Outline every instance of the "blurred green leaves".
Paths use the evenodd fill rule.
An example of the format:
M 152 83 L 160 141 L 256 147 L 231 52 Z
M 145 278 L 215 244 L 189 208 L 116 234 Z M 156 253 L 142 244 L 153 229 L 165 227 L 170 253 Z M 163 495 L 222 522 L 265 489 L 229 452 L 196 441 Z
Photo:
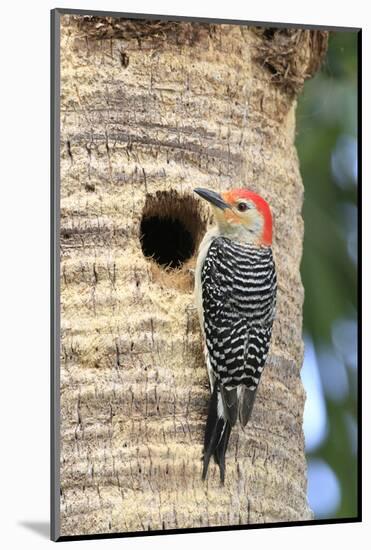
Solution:
M 320 372 L 324 378 L 326 368 L 326 383 L 324 387 L 329 430 L 326 439 L 309 458 L 317 458 L 326 461 L 335 473 L 340 483 L 341 491 L 341 502 L 336 515 L 340 517 L 354 517 L 357 513 L 357 458 L 355 452 L 355 427 L 357 419 L 356 371 L 349 358 L 355 356 L 335 344 L 334 335 L 340 322 L 347 329 L 357 318 L 357 273 L 356 268 L 357 188 L 356 143 L 357 137 L 357 32 L 332 32 L 330 36 L 328 54 L 321 70 L 312 80 L 308 81 L 298 102 L 297 119 L 297 137 L 296 141 L 305 191 L 303 214 L 305 226 L 304 250 L 301 269 L 305 292 L 304 315 L 304 329 L 313 342 L 318 356 L 324 358 L 333 356 L 334 361 L 328 361 L 323 367 L 323 361 L 318 361 Z M 340 399 L 334 399 L 329 371 L 336 384 L 336 378 L 344 367 L 341 376 L 348 378 L 346 386 L 347 390 Z M 356 336 L 346 338 L 348 348 L 356 346 Z M 326 366 L 331 363 L 332 372 Z

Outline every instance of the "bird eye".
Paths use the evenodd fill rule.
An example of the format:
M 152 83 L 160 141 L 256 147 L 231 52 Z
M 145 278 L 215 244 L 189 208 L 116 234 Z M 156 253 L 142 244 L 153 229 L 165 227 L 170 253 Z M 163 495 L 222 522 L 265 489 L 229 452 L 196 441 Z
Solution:
M 237 209 L 241 212 L 243 212 L 247 210 L 248 209 L 248 205 L 244 202 L 240 202 L 237 206 Z

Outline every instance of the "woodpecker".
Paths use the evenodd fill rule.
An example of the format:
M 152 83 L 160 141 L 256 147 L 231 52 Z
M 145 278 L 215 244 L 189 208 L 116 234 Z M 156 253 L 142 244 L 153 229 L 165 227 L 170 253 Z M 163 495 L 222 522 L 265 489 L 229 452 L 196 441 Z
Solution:
M 195 299 L 205 344 L 205 355 L 211 390 L 204 440 L 202 480 L 206 478 L 209 462 L 212 455 L 219 467 L 221 483 L 225 480 L 225 456 L 231 431 L 238 418 L 241 425 L 245 427 L 251 415 L 258 386 L 268 353 L 275 311 L 277 284 L 275 266 L 271 247 L 272 241 L 272 217 L 269 205 L 261 196 L 246 189 L 235 189 L 219 194 L 208 189 L 198 188 L 193 190 L 211 205 L 216 223 L 205 235 L 199 248 L 195 273 Z

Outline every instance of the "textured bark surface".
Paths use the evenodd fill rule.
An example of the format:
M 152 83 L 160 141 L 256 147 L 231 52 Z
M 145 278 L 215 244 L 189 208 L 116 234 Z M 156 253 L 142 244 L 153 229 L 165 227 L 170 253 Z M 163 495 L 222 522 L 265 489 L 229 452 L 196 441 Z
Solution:
M 306 499 L 306 470 L 302 424 L 305 397 L 300 377 L 303 349 L 301 330 L 303 293 L 299 272 L 303 235 L 301 212 L 303 190 L 294 143 L 296 93 L 317 67 L 325 48 L 326 34 L 312 31 L 259 30 L 241 26 L 135 21 L 62 16 L 61 37 L 61 535 L 152 530 L 302 520 L 312 518 Z M 211 464 L 207 482 L 201 482 L 201 452 L 209 389 L 197 316 L 193 303 L 193 274 L 196 247 L 206 227 L 208 211 L 191 193 L 196 185 L 220 190 L 243 185 L 261 193 L 271 204 L 274 215 L 274 250 L 278 275 L 278 309 L 270 355 L 262 378 L 252 418 L 245 431 L 234 429 L 227 457 L 226 485 L 221 487 L 216 466 Z M 178 270 L 167 270 L 143 254 L 140 238 L 142 215 L 149 217 L 169 215 L 186 227 L 192 239 L 191 256 Z

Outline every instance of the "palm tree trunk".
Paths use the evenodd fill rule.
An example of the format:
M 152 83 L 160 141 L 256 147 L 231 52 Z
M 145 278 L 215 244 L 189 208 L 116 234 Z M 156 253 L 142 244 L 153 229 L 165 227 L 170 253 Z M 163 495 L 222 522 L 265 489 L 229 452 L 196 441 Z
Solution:
M 296 97 L 305 79 L 317 69 L 326 47 L 326 34 L 316 31 L 264 29 L 233 25 L 117 19 L 63 15 L 61 19 L 61 494 L 61 535 L 141 531 L 303 520 L 312 518 L 306 499 L 306 469 L 302 423 L 305 396 L 300 377 L 303 349 L 301 329 L 303 292 L 299 271 L 303 238 L 302 204 L 303 189 L 294 142 Z M 244 432 L 239 428 L 233 431 L 227 458 L 226 486 L 221 486 L 217 469 L 212 463 L 206 483 L 201 481 L 202 444 L 209 390 L 197 314 L 193 304 L 193 269 L 197 246 L 207 225 L 207 208 L 193 196 L 192 189 L 199 186 L 219 190 L 243 185 L 261 193 L 273 207 L 275 230 L 274 250 L 278 275 L 278 308 L 271 351 L 260 385 L 251 421 Z

